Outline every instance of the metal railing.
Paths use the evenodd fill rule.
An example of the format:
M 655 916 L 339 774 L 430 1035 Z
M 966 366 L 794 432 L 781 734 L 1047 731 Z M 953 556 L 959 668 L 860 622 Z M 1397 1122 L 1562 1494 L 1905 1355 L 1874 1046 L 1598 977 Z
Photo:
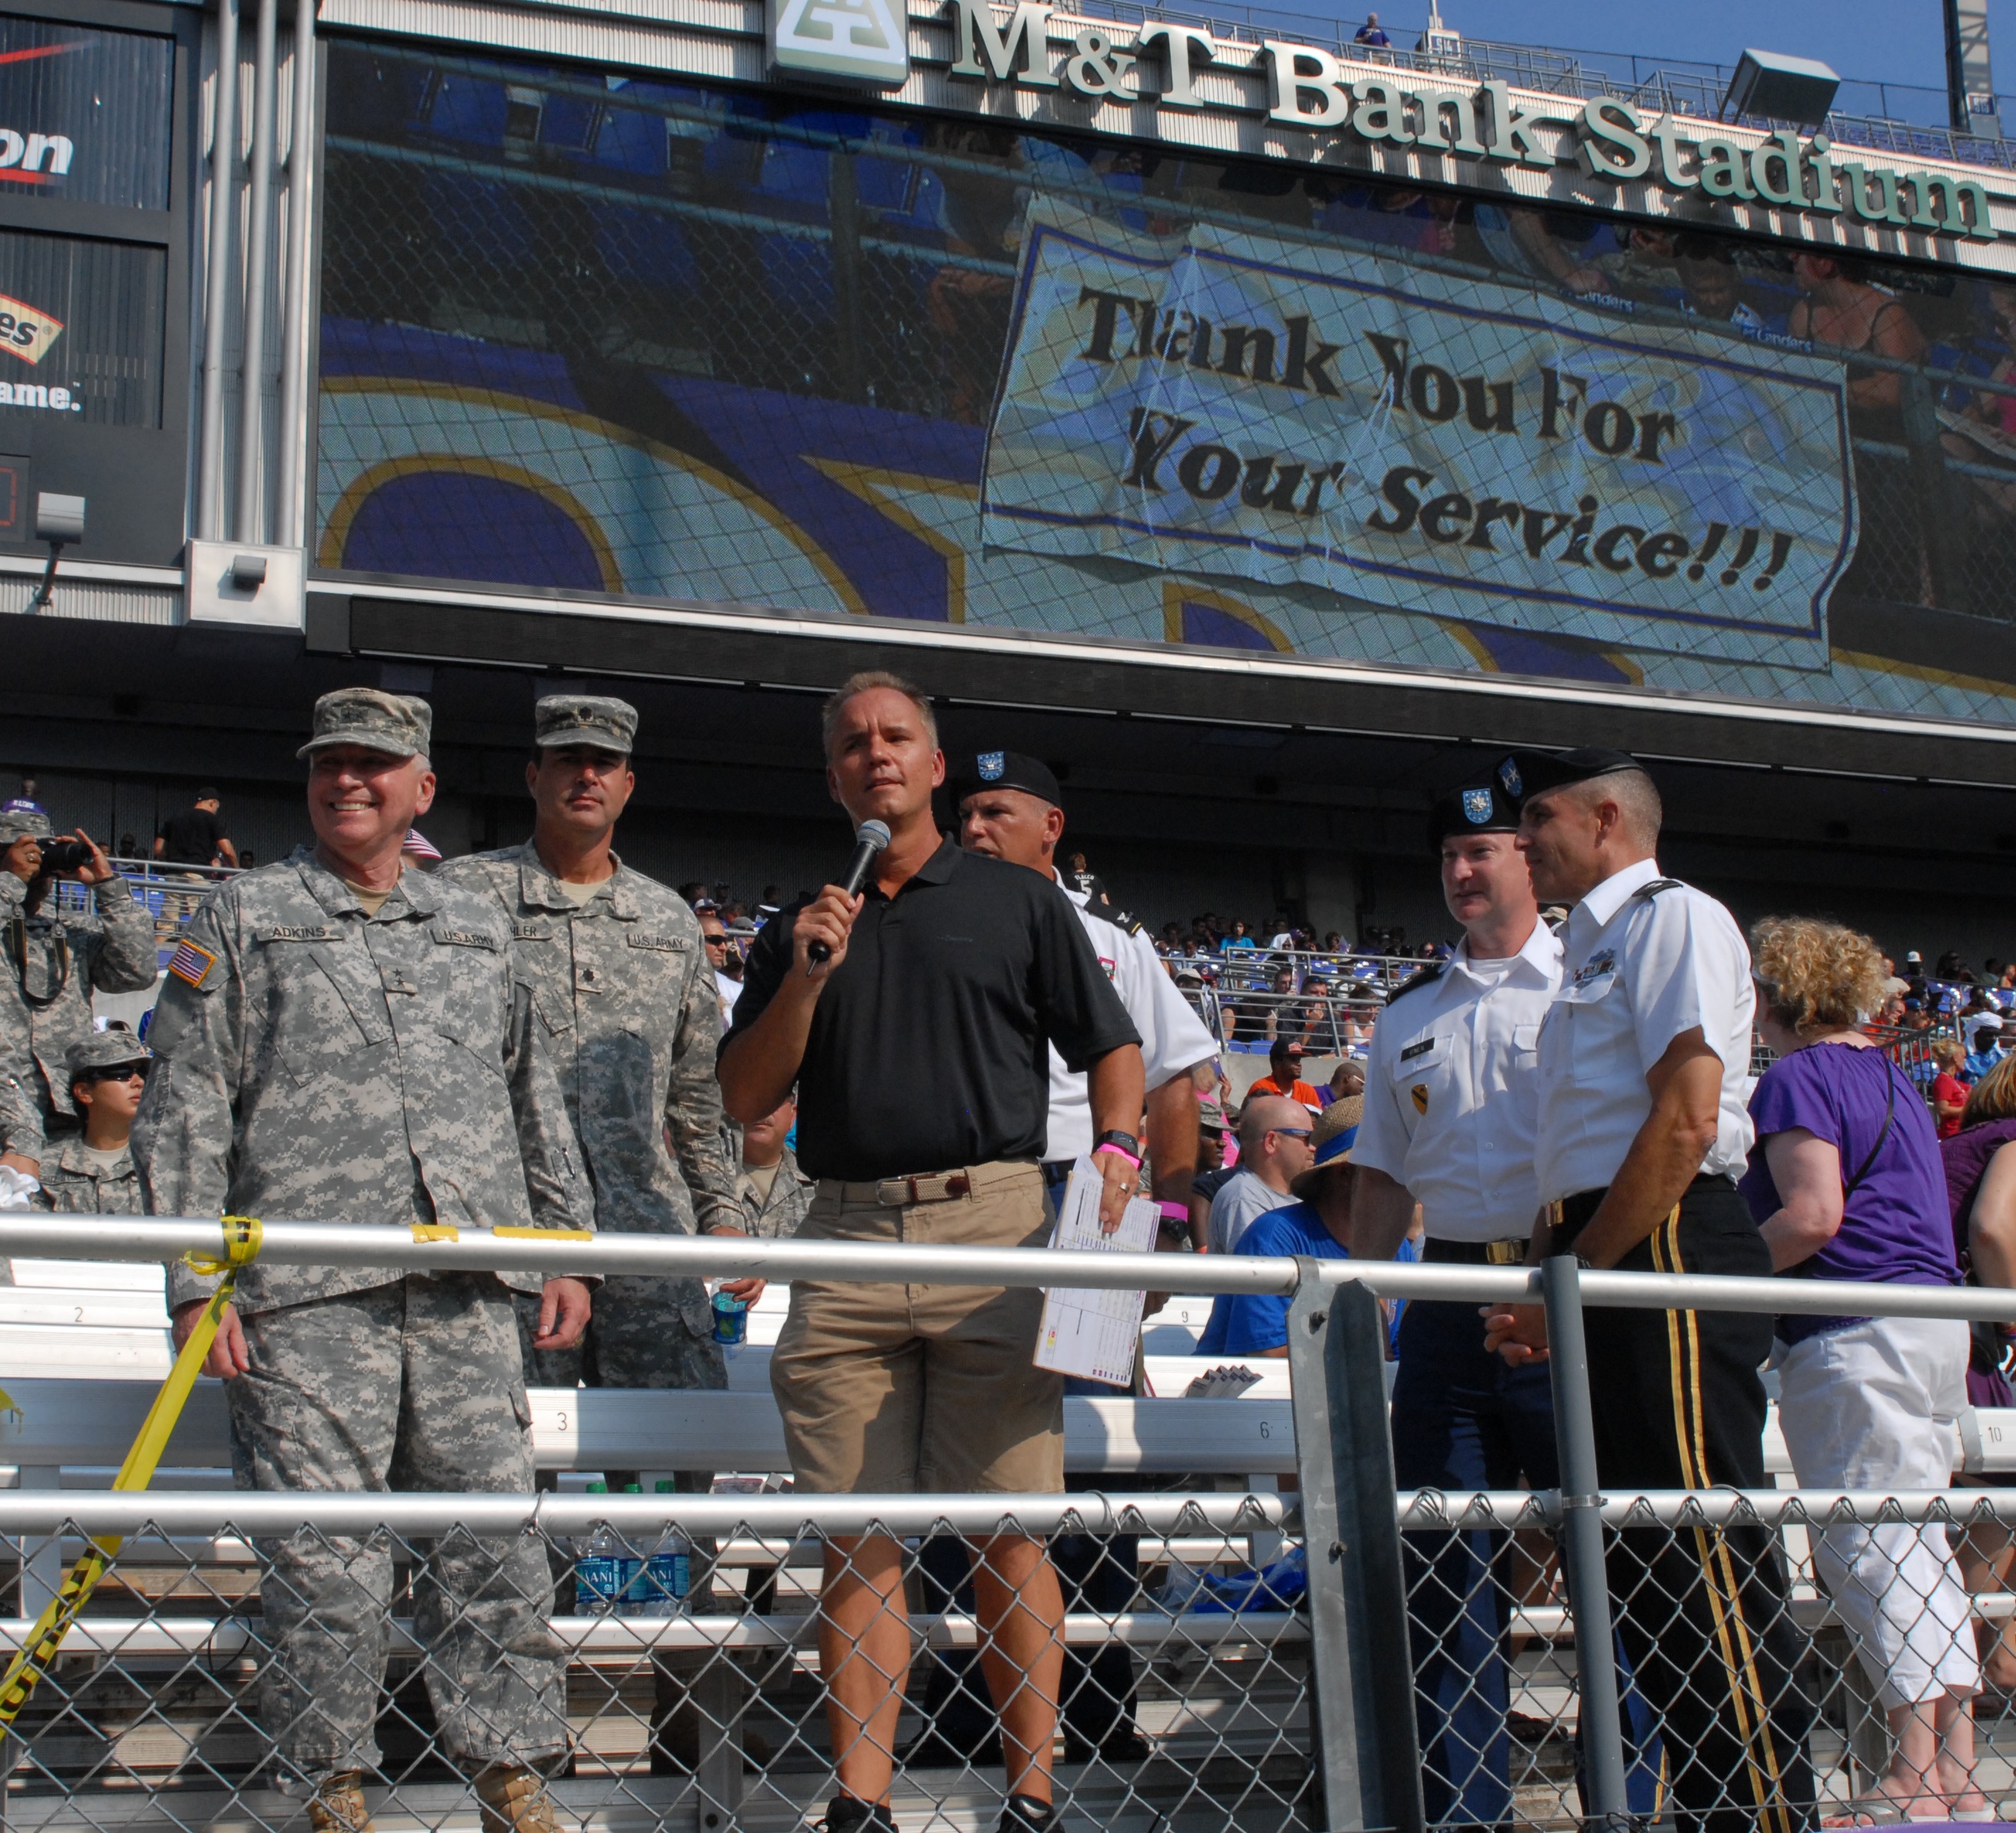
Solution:
M 0 1493 L 0 1531 L 18 1544 L 17 1610 L 0 1623 L 0 1644 L 27 1634 L 34 1583 L 93 1535 L 128 1535 L 110 1578 L 12 1745 L 8 1816 L 53 1828 L 283 1823 L 307 1775 L 294 1756 L 314 1707 L 293 1670 L 301 1644 L 286 1608 L 287 1575 L 322 1562 L 380 1563 L 391 1601 L 337 1671 L 340 1684 L 380 1685 L 370 1802 L 383 1826 L 466 1811 L 466 1725 L 438 1651 L 484 1626 L 440 1605 L 448 1568 L 529 1570 L 557 1688 L 543 1695 L 553 1789 L 566 1817 L 719 1827 L 786 1825 L 826 1799 L 834 1749 L 823 1712 L 834 1651 L 820 1649 L 816 1572 L 869 1533 L 900 1540 L 914 1670 L 898 1734 L 898 1824 L 991 1817 L 1002 1785 L 986 1639 L 961 1594 L 976 1547 L 1003 1533 L 1046 1540 L 1067 1578 L 1061 1800 L 1068 1817 L 1202 1829 L 1423 1825 L 1418 1788 L 1465 1785 L 1449 1727 L 1476 1714 L 1496 1728 L 1474 1759 L 1508 1790 L 1506 1817 L 1539 1826 L 1651 1810 L 1661 1772 L 1694 1760 L 1693 1720 L 1661 1720 L 1643 1663 L 1644 1587 L 1669 1583 L 1674 1547 L 1781 1568 L 1780 1621 L 1751 1626 L 1781 1644 L 1798 1759 L 1829 1805 L 1869 1799 L 1892 1763 L 1886 1702 L 1841 1575 L 1884 1568 L 1891 1619 L 1955 1638 L 1949 1527 L 1982 1542 L 1990 1566 L 2011 1548 L 2016 1497 L 1938 1490 L 1603 1492 L 1578 1338 L 1585 1307 L 2016 1321 L 2016 1292 L 1578 1271 L 1560 1259 L 1537 1271 L 1206 1256 L 1183 1263 L 1186 1290 L 1287 1296 L 1294 1438 L 1278 1455 L 1300 1486 L 1290 1498 L 1175 1483 L 1172 1493 L 974 1497 Z M 1560 1479 L 1528 1490 L 1396 1493 L 1381 1373 L 1387 1328 L 1372 1298 L 1546 1304 L 1552 1334 Z M 642 1236 L 534 1243 L 475 1231 L 427 1240 L 404 1228 L 275 1220 L 265 1224 L 262 1259 L 469 1272 L 539 1263 L 552 1271 L 885 1280 L 1127 1290 L 1169 1282 L 1165 1257 Z M 219 1247 L 219 1227 L 207 1219 L 27 1217 L 0 1225 L 10 1253 L 150 1261 Z M 1411 1659 L 1427 1698 L 1431 1649 L 1458 1650 L 1480 1637 L 1432 1704 L 1408 1699 L 1393 1677 Z M 1983 1716 L 1982 1780 L 2009 1787 L 2000 1726 Z M 2000 1593 L 1971 1607 L 1993 1636 L 2013 1600 Z M 1738 1808 L 1746 1776 L 1737 1762 L 1723 1780 Z

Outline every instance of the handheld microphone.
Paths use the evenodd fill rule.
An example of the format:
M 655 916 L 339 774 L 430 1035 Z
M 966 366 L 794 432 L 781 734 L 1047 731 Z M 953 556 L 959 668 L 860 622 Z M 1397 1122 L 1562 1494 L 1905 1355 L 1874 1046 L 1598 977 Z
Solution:
M 877 855 L 891 843 L 891 831 L 883 821 L 872 819 L 863 822 L 857 830 L 856 846 L 841 886 L 850 899 L 859 893 L 870 871 Z M 810 964 L 822 964 L 830 958 L 831 951 L 824 942 L 815 940 L 808 945 L 808 955 Z

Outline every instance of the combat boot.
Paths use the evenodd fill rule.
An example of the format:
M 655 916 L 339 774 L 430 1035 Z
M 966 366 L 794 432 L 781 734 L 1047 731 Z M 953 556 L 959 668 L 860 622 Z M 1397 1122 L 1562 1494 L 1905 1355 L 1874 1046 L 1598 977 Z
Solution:
M 361 1771 L 338 1772 L 323 1782 L 308 1801 L 308 1813 L 311 1833 L 373 1833 L 361 1785 Z
M 561 1833 L 545 1779 L 523 1766 L 501 1764 L 491 1766 L 477 1777 L 475 1788 L 481 1807 L 482 1833 Z

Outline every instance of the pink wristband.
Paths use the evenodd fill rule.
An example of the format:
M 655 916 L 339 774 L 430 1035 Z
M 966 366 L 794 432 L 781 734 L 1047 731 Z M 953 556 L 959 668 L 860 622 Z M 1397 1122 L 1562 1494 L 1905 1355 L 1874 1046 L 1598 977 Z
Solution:
M 1103 1143 L 1093 1148 L 1093 1156 L 1103 1152 L 1121 1157 L 1131 1166 L 1138 1171 L 1143 1161 L 1138 1157 L 1127 1152 L 1118 1146 L 1111 1143 Z
M 1157 1203 L 1158 1210 L 1165 1219 L 1182 1224 L 1187 1227 L 1190 1220 L 1190 1213 L 1186 1205 L 1171 1201 L 1161 1201 Z

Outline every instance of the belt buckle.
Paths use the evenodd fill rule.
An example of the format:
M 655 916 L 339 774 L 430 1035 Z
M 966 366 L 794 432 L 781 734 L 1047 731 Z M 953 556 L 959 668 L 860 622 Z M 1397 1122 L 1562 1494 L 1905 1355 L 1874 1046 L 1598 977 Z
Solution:
M 885 1206 L 902 1206 L 907 1199 L 905 1194 L 905 1186 L 913 1186 L 915 1180 L 902 1178 L 886 1178 L 878 1181 L 876 1186 L 876 1199 L 878 1204 Z
M 1499 1239 L 1485 1243 L 1486 1263 L 1494 1266 L 1507 1266 L 1522 1263 L 1527 1244 L 1513 1239 Z

